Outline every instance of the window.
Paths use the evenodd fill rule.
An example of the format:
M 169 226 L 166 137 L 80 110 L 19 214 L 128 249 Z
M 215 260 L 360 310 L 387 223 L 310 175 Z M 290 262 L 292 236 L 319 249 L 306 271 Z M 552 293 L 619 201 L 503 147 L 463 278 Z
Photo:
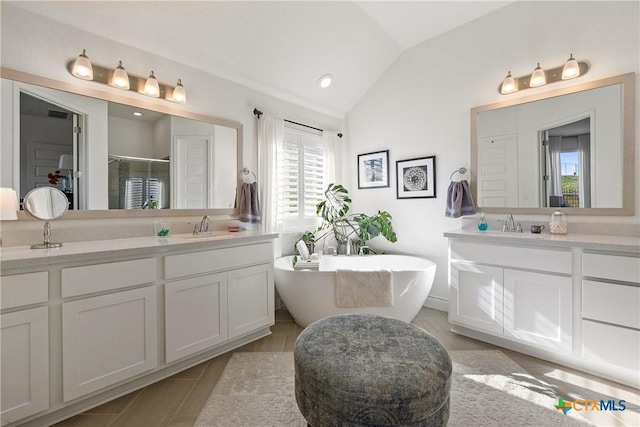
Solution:
M 316 214 L 316 204 L 323 199 L 324 184 L 324 150 L 322 132 L 291 123 L 285 122 L 283 138 L 282 154 L 278 161 L 278 217 L 281 221 L 282 229 L 298 228 L 318 224 L 319 220 Z

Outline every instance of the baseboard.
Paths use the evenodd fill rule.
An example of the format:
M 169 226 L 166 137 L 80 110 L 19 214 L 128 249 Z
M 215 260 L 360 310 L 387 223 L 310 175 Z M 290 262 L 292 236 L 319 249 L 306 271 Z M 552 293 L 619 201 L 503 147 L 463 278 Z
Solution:
M 429 296 L 425 302 L 423 306 L 427 307 L 442 311 L 448 312 L 448 300 L 442 298 Z

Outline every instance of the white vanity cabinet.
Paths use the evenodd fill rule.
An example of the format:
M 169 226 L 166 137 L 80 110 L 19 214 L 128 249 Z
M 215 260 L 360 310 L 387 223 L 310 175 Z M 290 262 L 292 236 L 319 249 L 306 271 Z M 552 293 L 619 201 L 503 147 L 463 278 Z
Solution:
M 156 259 L 143 259 L 100 264 L 62 269 L 62 296 L 81 298 L 62 302 L 62 325 L 63 397 L 65 402 L 104 388 L 150 370 L 157 366 L 157 290 L 155 286 L 156 278 Z M 103 295 L 86 297 L 96 292 L 111 292 Z M 128 288 L 141 285 L 147 285 L 133 290 Z
M 456 241 L 450 243 L 450 281 L 449 316 L 450 322 L 500 336 L 507 339 L 533 344 L 557 351 L 570 352 L 572 347 L 572 301 L 571 252 L 564 250 L 543 250 L 504 245 L 500 246 Z
M 640 257 L 636 255 L 613 253 L 584 252 L 583 256 L 582 271 L 582 340 L 581 353 L 584 358 L 598 363 L 611 364 L 640 373 Z
M 195 240 L 191 235 L 185 237 L 120 239 L 112 241 L 65 243 L 63 247 L 48 253 L 27 248 L 0 248 L 2 275 L 0 300 L 2 384 L 0 426 L 29 427 L 49 425 L 175 374 L 233 349 L 269 335 L 274 322 L 273 239 L 277 236 L 248 231 L 219 236 L 214 235 Z
M 273 269 L 273 252 L 271 242 L 253 245 L 167 256 L 165 262 L 165 328 L 166 335 L 165 350 L 166 361 L 170 362 L 200 352 L 227 340 L 237 338 L 259 329 L 273 325 L 275 321 Z M 190 277 L 180 280 L 173 280 L 185 276 Z
M 48 301 L 48 272 L 35 272 L 1 277 L 1 306 L 4 313 L 0 315 L 1 335 L 1 391 L 0 418 L 3 425 L 45 410 L 49 408 L 49 314 L 48 307 L 42 305 Z
M 224 342 L 229 338 L 227 327 L 227 273 L 218 273 L 199 277 L 175 281 L 165 284 L 165 356 L 168 363 L 199 352 Z
M 468 336 L 608 378 L 636 388 L 640 387 L 640 254 L 639 239 L 632 237 L 589 235 L 573 235 L 559 236 L 504 233 L 483 233 L 464 229 L 445 233 L 449 239 L 449 321 L 453 332 Z

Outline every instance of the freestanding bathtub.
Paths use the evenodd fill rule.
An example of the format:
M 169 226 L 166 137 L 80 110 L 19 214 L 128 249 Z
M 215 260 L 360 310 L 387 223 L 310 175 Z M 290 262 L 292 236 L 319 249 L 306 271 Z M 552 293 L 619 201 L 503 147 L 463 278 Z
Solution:
M 333 256 L 323 255 L 318 271 L 302 270 L 294 270 L 292 264 L 292 256 L 275 259 L 275 286 L 286 307 L 296 322 L 301 326 L 305 327 L 319 319 L 337 314 L 359 313 L 377 314 L 409 322 L 415 318 L 428 296 L 432 286 L 437 264 L 429 260 L 412 256 L 398 255 Z M 337 308 L 335 286 L 337 269 L 360 270 L 391 270 L 392 274 L 394 303 L 393 307 L 367 307 Z

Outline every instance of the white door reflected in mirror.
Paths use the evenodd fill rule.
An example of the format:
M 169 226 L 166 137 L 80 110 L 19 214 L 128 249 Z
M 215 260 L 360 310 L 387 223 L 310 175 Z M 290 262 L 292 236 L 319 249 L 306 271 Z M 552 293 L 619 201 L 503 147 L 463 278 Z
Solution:
M 69 204 L 69 200 L 63 192 L 54 187 L 38 187 L 27 193 L 23 200 L 23 209 L 30 217 L 41 220 L 45 220 L 44 231 L 44 240 L 42 244 L 37 244 L 31 245 L 31 249 L 41 249 L 58 248 L 62 246 L 62 243 L 55 243 L 51 242 L 51 228 L 50 221 L 60 218 L 67 212 Z

